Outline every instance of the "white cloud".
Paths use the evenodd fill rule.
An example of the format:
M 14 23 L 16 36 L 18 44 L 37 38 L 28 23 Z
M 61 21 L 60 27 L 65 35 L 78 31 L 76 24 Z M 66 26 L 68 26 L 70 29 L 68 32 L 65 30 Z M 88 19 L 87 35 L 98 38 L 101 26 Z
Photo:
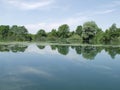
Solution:
M 50 5 L 55 1 L 53 0 L 44 0 L 40 1 L 42 0 L 32 2 L 28 1 L 14 0 L 7 0 L 7 4 L 8 3 L 14 6 L 23 10 L 28 10 L 39 9 Z
M 98 14 L 96 15 L 101 14 L 106 14 L 111 13 L 115 11 L 115 9 L 109 9 L 107 10 L 101 11 L 97 11 L 93 14 Z
M 47 33 L 48 32 L 50 31 L 54 28 L 57 29 L 60 25 L 64 24 L 68 24 L 73 31 L 73 28 L 77 26 L 78 25 L 84 24 L 82 23 L 88 20 L 88 17 L 82 16 L 79 17 L 73 17 L 65 19 L 61 21 L 58 21 L 54 22 L 56 21 L 49 23 L 42 22 L 44 23 L 29 24 L 25 25 L 25 26 L 29 31 L 31 33 L 35 33 L 33 34 L 38 33 L 36 32 L 40 29 L 45 29 Z

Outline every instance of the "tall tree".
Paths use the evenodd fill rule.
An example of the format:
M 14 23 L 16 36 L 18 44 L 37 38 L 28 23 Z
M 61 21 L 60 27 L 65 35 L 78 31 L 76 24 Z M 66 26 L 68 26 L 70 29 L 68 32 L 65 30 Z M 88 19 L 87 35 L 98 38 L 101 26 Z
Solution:
M 99 29 L 97 25 L 94 21 L 87 21 L 89 22 L 85 22 L 83 25 L 83 34 L 82 32 L 83 41 L 87 42 L 85 41 L 90 42 L 90 40 L 92 40 L 96 34 L 96 33 L 98 30 Z
M 38 41 L 44 41 L 45 40 L 47 35 L 44 29 L 40 29 L 37 33 L 35 37 L 35 40 Z
M 6 40 L 8 35 L 9 30 L 9 26 L 7 25 L 1 25 L 0 28 L 0 40 Z
M 67 38 L 68 36 L 69 30 L 69 26 L 66 24 L 62 24 L 64 25 L 59 26 L 58 31 L 58 36 L 61 38 Z
M 80 25 L 81 26 L 77 26 L 76 30 L 76 34 L 80 35 L 81 37 L 82 33 L 82 26 Z
M 14 41 L 14 40 L 17 41 L 25 41 L 30 39 L 27 39 L 31 37 L 29 36 L 28 38 L 28 31 L 24 26 L 20 26 L 14 25 L 10 28 L 9 33 L 8 39 Z

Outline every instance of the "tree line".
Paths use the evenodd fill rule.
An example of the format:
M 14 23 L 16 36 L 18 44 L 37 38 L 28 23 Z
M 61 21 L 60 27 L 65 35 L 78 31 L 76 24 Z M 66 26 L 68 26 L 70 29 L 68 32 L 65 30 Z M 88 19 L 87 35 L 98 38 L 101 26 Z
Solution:
M 39 31 L 35 34 L 30 34 L 27 29 L 23 26 L 20 26 L 14 25 L 11 27 L 8 25 L 1 25 L 0 28 L 0 41 L 28 41 L 45 42 L 62 43 L 81 43 L 98 44 L 117 44 L 120 40 L 120 28 L 117 27 L 116 24 L 112 24 L 109 28 L 104 31 L 100 28 L 98 26 L 94 21 L 90 21 L 86 22 L 82 25 L 76 26 L 78 27 L 74 30 L 72 32 L 67 24 L 64 24 L 58 27 L 58 29 L 53 29 L 49 32 L 47 32 L 43 29 L 37 30 Z

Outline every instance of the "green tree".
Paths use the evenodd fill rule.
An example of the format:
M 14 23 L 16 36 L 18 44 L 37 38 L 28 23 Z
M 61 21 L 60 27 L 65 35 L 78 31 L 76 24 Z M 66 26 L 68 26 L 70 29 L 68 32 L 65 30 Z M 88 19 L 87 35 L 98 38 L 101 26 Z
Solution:
M 61 38 L 68 38 L 69 28 L 70 27 L 66 24 L 62 24 L 64 25 L 59 26 L 58 31 L 58 36 Z
M 48 33 L 47 38 L 48 40 L 52 41 L 56 41 L 57 39 L 58 38 L 56 29 L 52 29 L 52 31 Z
M 1 25 L 0 28 L 0 41 L 3 41 L 7 39 L 8 34 L 9 30 L 9 26 L 7 25 Z
M 82 35 L 83 39 L 84 42 L 88 42 L 88 43 L 95 37 L 96 33 L 98 30 L 99 29 L 97 25 L 94 21 L 88 21 L 90 22 L 85 22 L 83 25 L 83 31 Z
M 14 25 L 10 28 L 8 36 L 8 40 L 12 41 L 10 40 L 15 41 L 26 41 L 30 39 L 27 39 L 31 37 L 29 35 L 28 37 L 28 32 L 26 28 L 24 26 L 20 26 Z
M 81 37 L 82 33 L 82 26 L 80 25 L 81 26 L 77 26 L 76 30 L 76 34 L 80 35 Z
M 37 33 L 35 37 L 35 40 L 38 41 L 45 41 L 47 36 L 47 35 L 44 29 L 40 29 Z
M 96 33 L 92 43 L 97 44 L 105 43 L 103 41 L 104 32 L 100 29 L 98 29 L 98 31 Z
M 116 24 L 112 24 L 110 28 L 106 30 L 104 36 L 103 35 L 104 38 L 103 39 L 105 43 L 109 43 L 112 44 L 120 42 L 119 41 L 120 33 L 120 29 L 116 27 Z

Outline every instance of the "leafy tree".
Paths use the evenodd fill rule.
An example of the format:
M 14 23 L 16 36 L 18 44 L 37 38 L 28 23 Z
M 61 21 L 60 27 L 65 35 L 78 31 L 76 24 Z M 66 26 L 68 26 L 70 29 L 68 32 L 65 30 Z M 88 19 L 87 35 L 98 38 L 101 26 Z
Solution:
M 46 36 L 46 33 L 44 29 L 40 29 L 37 33 L 37 35 L 42 36 Z
M 80 25 L 81 26 L 77 26 L 76 30 L 76 34 L 80 35 L 81 37 L 82 33 L 82 26 Z
M 38 41 L 45 41 L 46 39 L 47 34 L 46 33 L 44 29 L 40 29 L 37 33 L 35 37 L 35 40 Z
M 70 43 L 82 43 L 82 39 L 78 34 L 74 34 L 68 38 L 67 41 Z
M 58 31 L 58 36 L 61 38 L 68 38 L 69 28 L 70 27 L 66 24 L 62 24 L 64 25 L 59 26 Z
M 48 33 L 47 38 L 47 39 L 51 41 L 55 41 L 59 38 L 58 37 L 56 29 L 52 29 L 52 31 Z
M 119 41 L 120 33 L 120 29 L 116 27 L 116 24 L 112 24 L 110 28 L 106 30 L 104 35 L 103 38 L 104 36 L 103 40 L 108 43 L 112 44 Z
M 1 25 L 0 28 L 0 41 L 2 41 L 6 40 L 6 39 L 8 35 L 9 30 L 9 26 L 7 25 Z
M 13 41 L 24 41 L 31 40 L 29 39 L 32 37 L 28 36 L 28 32 L 26 28 L 24 26 L 20 26 L 14 25 L 10 28 L 8 35 L 8 40 Z
M 56 29 L 52 29 L 51 34 L 52 36 L 57 37 L 57 33 Z
M 100 44 L 103 43 L 103 39 L 104 33 L 101 29 L 97 29 L 99 30 L 97 31 L 92 43 L 96 44 Z
M 87 42 L 91 42 L 89 41 L 92 40 L 96 34 L 96 33 L 98 30 L 99 29 L 97 25 L 94 21 L 88 21 L 90 22 L 85 22 L 83 25 L 83 34 L 82 32 L 83 41 Z

